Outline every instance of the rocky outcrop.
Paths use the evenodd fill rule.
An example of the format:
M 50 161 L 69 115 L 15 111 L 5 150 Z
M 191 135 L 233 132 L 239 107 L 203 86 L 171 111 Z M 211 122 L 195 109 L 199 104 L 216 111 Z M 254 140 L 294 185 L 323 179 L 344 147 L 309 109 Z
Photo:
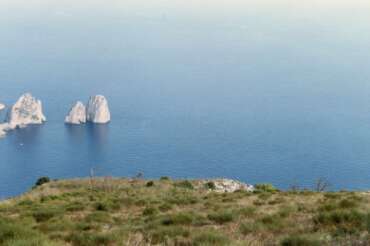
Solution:
M 210 179 L 212 180 L 207 180 L 203 181 L 203 183 L 207 188 L 216 192 L 224 193 L 227 192 L 234 192 L 240 190 L 248 191 L 251 192 L 255 190 L 254 186 L 252 185 L 246 184 L 239 181 L 234 180 L 230 179 Z
M 71 109 L 68 115 L 67 115 L 65 119 L 65 123 L 70 124 L 82 124 L 86 123 L 86 108 L 82 102 L 78 101 Z
M 0 110 L 1 112 L 4 108 L 5 110 L 5 105 L 1 103 L 0 104 Z
M 90 97 L 86 110 L 86 115 L 87 121 L 94 123 L 98 123 L 102 124 L 107 123 L 110 121 L 110 113 L 108 103 L 105 97 L 100 95 L 98 95 Z
M 7 117 L 7 122 L 9 126 L 8 128 L 13 129 L 19 127 L 24 127 L 30 124 L 41 124 L 47 120 L 43 113 L 42 109 L 42 105 L 41 101 L 33 97 L 30 93 L 26 93 L 20 97 L 16 103 L 10 108 Z
M 5 136 L 6 135 L 6 131 L 9 130 L 9 124 L 5 123 L 1 123 L 3 124 L 0 124 L 0 138 Z

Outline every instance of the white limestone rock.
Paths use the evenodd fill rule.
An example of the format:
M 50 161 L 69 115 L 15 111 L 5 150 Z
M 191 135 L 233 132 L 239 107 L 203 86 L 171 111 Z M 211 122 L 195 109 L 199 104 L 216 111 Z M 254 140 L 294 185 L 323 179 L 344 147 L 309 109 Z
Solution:
M 7 129 L 8 131 L 8 127 L 9 127 L 7 123 L 0 123 L 0 138 L 5 136 L 6 132 Z M 0 111 L 4 110 L 5 109 L 5 105 L 1 103 L 0 104 Z
M 88 103 L 86 110 L 86 113 L 87 121 L 94 123 L 97 123 L 104 124 L 109 122 L 111 118 L 108 103 L 105 97 L 101 95 L 97 95 L 95 96 L 91 96 Z
M 9 128 L 12 129 L 19 127 L 24 127 L 30 124 L 41 124 L 47 120 L 43 113 L 42 109 L 42 105 L 41 101 L 36 99 L 30 93 L 26 93 L 20 97 L 16 103 L 9 109 L 7 117 L 7 123 L 9 124 Z
M 86 108 L 82 102 L 78 101 L 71 109 L 68 115 L 67 115 L 65 119 L 65 123 L 70 124 L 82 124 L 86 123 Z
M 6 135 L 6 131 L 10 130 L 10 127 L 8 123 L 1 123 L 0 126 L 0 138 L 5 136 Z
M 225 193 L 234 192 L 238 190 L 242 190 L 250 192 L 253 192 L 255 189 L 253 185 L 246 184 L 239 181 L 234 180 L 230 179 L 213 179 L 209 180 L 205 180 L 204 183 L 205 184 L 212 182 L 214 185 L 214 189 L 212 189 L 213 191 L 221 193 Z

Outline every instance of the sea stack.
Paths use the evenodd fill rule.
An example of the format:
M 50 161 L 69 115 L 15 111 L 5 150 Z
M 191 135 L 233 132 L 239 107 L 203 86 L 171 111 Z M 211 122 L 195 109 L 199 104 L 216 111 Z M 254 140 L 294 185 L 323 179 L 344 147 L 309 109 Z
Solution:
M 0 126 L 0 138 L 4 136 L 5 136 L 6 132 L 6 130 L 8 130 L 9 125 L 6 123 L 1 123 Z M 5 105 L 1 103 L 0 104 L 0 111 L 1 111 L 5 109 Z
M 70 124 L 82 124 L 86 123 L 86 108 L 82 102 L 78 101 L 71 109 L 68 115 L 67 115 L 65 119 L 65 123 Z
M 109 122 L 110 120 L 110 113 L 108 103 L 105 97 L 101 95 L 97 95 L 95 96 L 91 96 L 88 103 L 86 110 L 86 115 L 87 121 L 94 123 L 104 124 Z
M 1 123 L 0 126 L 0 138 L 5 136 L 6 135 L 6 131 L 9 130 L 9 124 L 7 123 Z
M 9 110 L 7 117 L 8 128 L 13 129 L 19 127 L 24 127 L 30 124 L 41 124 L 47 120 L 43 113 L 42 109 L 42 105 L 41 101 L 33 97 L 30 93 L 25 93 L 27 94 L 22 95 L 18 100 Z

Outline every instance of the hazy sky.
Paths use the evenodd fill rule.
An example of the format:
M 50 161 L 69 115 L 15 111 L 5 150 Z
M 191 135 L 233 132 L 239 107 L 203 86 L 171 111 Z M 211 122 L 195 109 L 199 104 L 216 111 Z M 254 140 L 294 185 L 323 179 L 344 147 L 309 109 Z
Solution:
M 241 72 L 237 69 L 252 72 L 261 70 L 262 64 L 272 70 L 283 64 L 291 66 L 302 63 L 309 64 L 308 71 L 314 66 L 335 65 L 335 71 L 342 70 L 345 65 L 359 68 L 368 64 L 368 57 L 364 51 L 370 48 L 370 2 L 365 0 L 239 0 L 92 0 L 1 0 L 0 5 L 0 75 L 3 81 L 12 81 L 39 80 L 43 81 L 84 80 L 107 78 L 128 78 L 122 73 L 139 74 L 150 74 L 160 78 L 166 71 L 165 64 L 174 72 L 184 63 L 196 69 L 207 71 L 219 71 L 218 67 L 223 66 L 230 77 Z M 88 70 L 95 72 L 89 76 Z

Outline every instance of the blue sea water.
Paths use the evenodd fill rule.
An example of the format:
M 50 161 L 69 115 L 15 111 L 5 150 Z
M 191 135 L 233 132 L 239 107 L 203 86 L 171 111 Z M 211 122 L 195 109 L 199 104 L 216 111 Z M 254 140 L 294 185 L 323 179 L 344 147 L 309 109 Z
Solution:
M 88 176 L 91 168 L 99 175 L 132 177 L 141 171 L 147 179 L 165 176 L 180 178 L 225 177 L 252 183 L 268 182 L 284 190 L 293 185 L 310 188 L 318 178 L 325 178 L 333 189 L 370 189 L 370 4 L 365 1 L 326 1 L 188 0 L 158 0 L 96 1 L 18 0 L 5 0 L 0 2 L 0 101 L 10 106 L 23 92 L 31 92 L 43 101 L 47 124 L 12 131 L 0 141 L 0 199 L 16 195 L 28 190 L 39 176 L 49 176 L 56 179 Z M 68 126 L 63 123 L 65 115 L 76 100 L 88 101 L 89 95 L 102 94 L 109 99 L 113 122 L 107 125 Z

